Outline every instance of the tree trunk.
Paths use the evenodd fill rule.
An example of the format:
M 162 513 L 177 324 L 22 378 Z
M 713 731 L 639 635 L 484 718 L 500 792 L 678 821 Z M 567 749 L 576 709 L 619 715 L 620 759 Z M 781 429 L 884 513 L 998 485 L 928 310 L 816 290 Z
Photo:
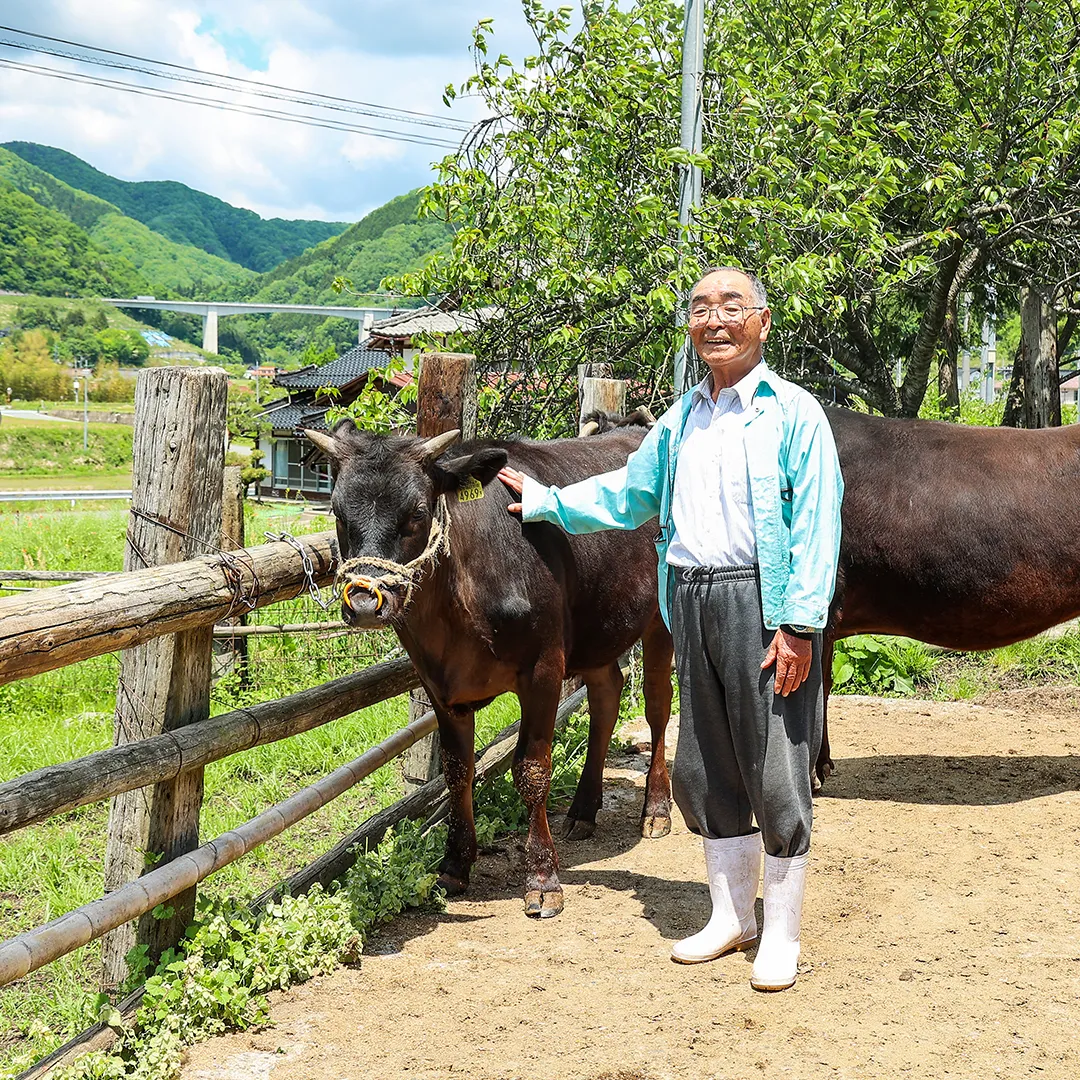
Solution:
M 1061 425 L 1056 336 L 1056 317 L 1053 309 L 1032 286 L 1024 286 L 1021 290 L 1021 362 L 1024 384 L 1022 411 L 1022 426 L 1026 428 L 1040 428 Z
M 1023 370 L 1021 362 L 1021 347 L 1019 344 L 1013 354 L 1012 363 L 1012 373 L 1001 426 L 1020 427 L 1022 422 L 1022 417 L 1024 394 L 1024 387 Z
M 955 298 L 949 304 L 943 329 L 945 350 L 939 361 L 938 386 L 940 405 L 943 412 L 949 419 L 958 420 L 960 413 L 958 374 L 959 331 Z
M 931 364 L 939 343 L 949 307 L 949 298 L 964 249 L 963 240 L 953 239 L 943 243 L 939 249 L 938 272 L 932 284 L 900 391 L 900 415 L 906 417 L 917 416 L 926 392 Z

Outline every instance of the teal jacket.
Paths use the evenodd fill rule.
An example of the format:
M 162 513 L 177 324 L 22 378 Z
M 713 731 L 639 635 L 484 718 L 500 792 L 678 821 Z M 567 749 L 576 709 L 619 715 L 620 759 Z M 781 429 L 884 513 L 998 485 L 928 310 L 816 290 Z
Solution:
M 809 393 L 762 367 L 762 375 L 746 414 L 746 448 L 765 627 L 775 630 L 782 624 L 824 627 L 835 584 L 839 553 L 843 483 L 831 429 L 821 406 Z M 527 477 L 522 495 L 523 521 L 551 521 L 573 535 L 610 529 L 636 529 L 656 517 L 661 525 L 656 539 L 660 610 L 668 626 L 673 578 L 665 557 L 673 534 L 672 496 L 679 449 L 693 400 L 693 391 L 682 396 L 657 422 L 624 467 L 562 488 L 546 487 Z

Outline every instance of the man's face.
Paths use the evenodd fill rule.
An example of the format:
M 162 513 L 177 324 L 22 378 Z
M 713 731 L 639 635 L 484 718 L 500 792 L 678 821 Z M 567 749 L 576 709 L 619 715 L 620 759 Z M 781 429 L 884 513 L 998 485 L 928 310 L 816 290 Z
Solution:
M 732 386 L 756 366 L 760 360 L 771 325 L 771 314 L 767 308 L 757 310 L 750 279 L 738 271 L 719 271 L 707 276 L 695 286 L 690 302 L 689 334 L 696 351 L 713 373 L 714 383 L 718 388 Z M 735 319 L 725 317 L 721 309 L 726 306 L 742 308 Z M 695 311 L 703 312 L 708 309 L 707 316 L 695 318 Z

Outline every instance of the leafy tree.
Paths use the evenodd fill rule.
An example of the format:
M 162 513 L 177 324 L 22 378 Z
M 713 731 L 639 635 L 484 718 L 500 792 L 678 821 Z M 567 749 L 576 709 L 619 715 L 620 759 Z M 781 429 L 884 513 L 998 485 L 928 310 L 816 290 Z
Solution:
M 138 332 L 113 327 L 97 332 L 95 336 L 99 349 L 98 355 L 107 362 L 116 362 L 121 364 L 136 365 L 144 363 L 149 357 L 150 353 L 149 345 Z
M 5 340 L 0 347 L 0 385 L 11 388 L 13 399 L 28 400 L 39 398 L 50 400 L 65 400 L 72 395 L 72 383 L 70 374 L 52 358 L 49 340 L 44 330 L 34 329 L 19 333 Z
M 90 386 L 89 397 L 91 401 L 104 403 L 133 402 L 135 397 L 136 382 L 134 378 L 127 377 L 121 372 L 118 363 L 99 363 L 95 369 Z
M 958 297 L 969 290 L 981 317 L 990 284 L 1006 295 L 1026 280 L 1069 307 L 1080 265 L 1080 123 L 1075 106 L 1080 88 L 1080 12 L 1049 0 L 935 0 L 913 7 L 895 0 L 839 0 L 826 6 L 803 0 L 765 7 L 742 0 L 709 8 L 706 45 L 704 185 L 686 267 L 680 268 L 676 210 L 679 167 L 688 157 L 678 146 L 682 5 L 666 0 L 586 0 L 581 32 L 570 32 L 570 8 L 548 13 L 536 0 L 525 0 L 538 51 L 519 71 L 506 57 L 488 57 L 489 20 L 475 30 L 476 74 L 462 90 L 484 99 L 492 118 L 440 165 L 439 181 L 425 192 L 421 209 L 457 226 L 451 249 L 394 283 L 417 295 L 445 294 L 464 307 L 499 306 L 473 340 L 482 357 L 517 367 L 520 392 L 507 395 L 493 422 L 528 427 L 552 408 L 572 402 L 573 368 L 579 362 L 609 359 L 646 399 L 668 397 L 671 357 L 681 336 L 673 327 L 675 310 L 697 272 L 710 265 L 742 264 L 762 272 L 778 322 L 769 347 L 770 363 L 831 399 L 862 402 L 888 415 L 917 415 L 934 363 L 955 370 Z

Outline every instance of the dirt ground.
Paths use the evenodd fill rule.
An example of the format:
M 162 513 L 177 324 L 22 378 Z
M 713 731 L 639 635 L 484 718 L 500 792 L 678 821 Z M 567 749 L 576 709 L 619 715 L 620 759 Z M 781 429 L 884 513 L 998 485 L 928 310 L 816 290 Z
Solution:
M 783 994 L 760 994 L 748 986 L 753 951 L 690 967 L 669 961 L 670 942 L 702 927 L 709 906 L 700 844 L 677 816 L 669 838 L 642 841 L 636 830 L 646 757 L 639 754 L 610 759 L 605 804 L 594 839 L 560 847 L 567 907 L 558 919 L 530 921 L 522 914 L 520 848 L 514 841 L 480 858 L 468 898 L 450 901 L 446 915 L 401 917 L 371 941 L 362 964 L 274 996 L 272 1028 L 214 1040 L 191 1049 L 182 1080 L 337 1080 L 360 1077 L 592 1080 L 663 1080 L 670 1078 L 962 1078 L 1080 1077 L 1080 882 L 1076 838 L 1080 817 L 1080 689 L 1011 691 L 978 704 L 839 698 L 832 703 L 832 739 L 838 770 L 817 802 L 798 984 Z

